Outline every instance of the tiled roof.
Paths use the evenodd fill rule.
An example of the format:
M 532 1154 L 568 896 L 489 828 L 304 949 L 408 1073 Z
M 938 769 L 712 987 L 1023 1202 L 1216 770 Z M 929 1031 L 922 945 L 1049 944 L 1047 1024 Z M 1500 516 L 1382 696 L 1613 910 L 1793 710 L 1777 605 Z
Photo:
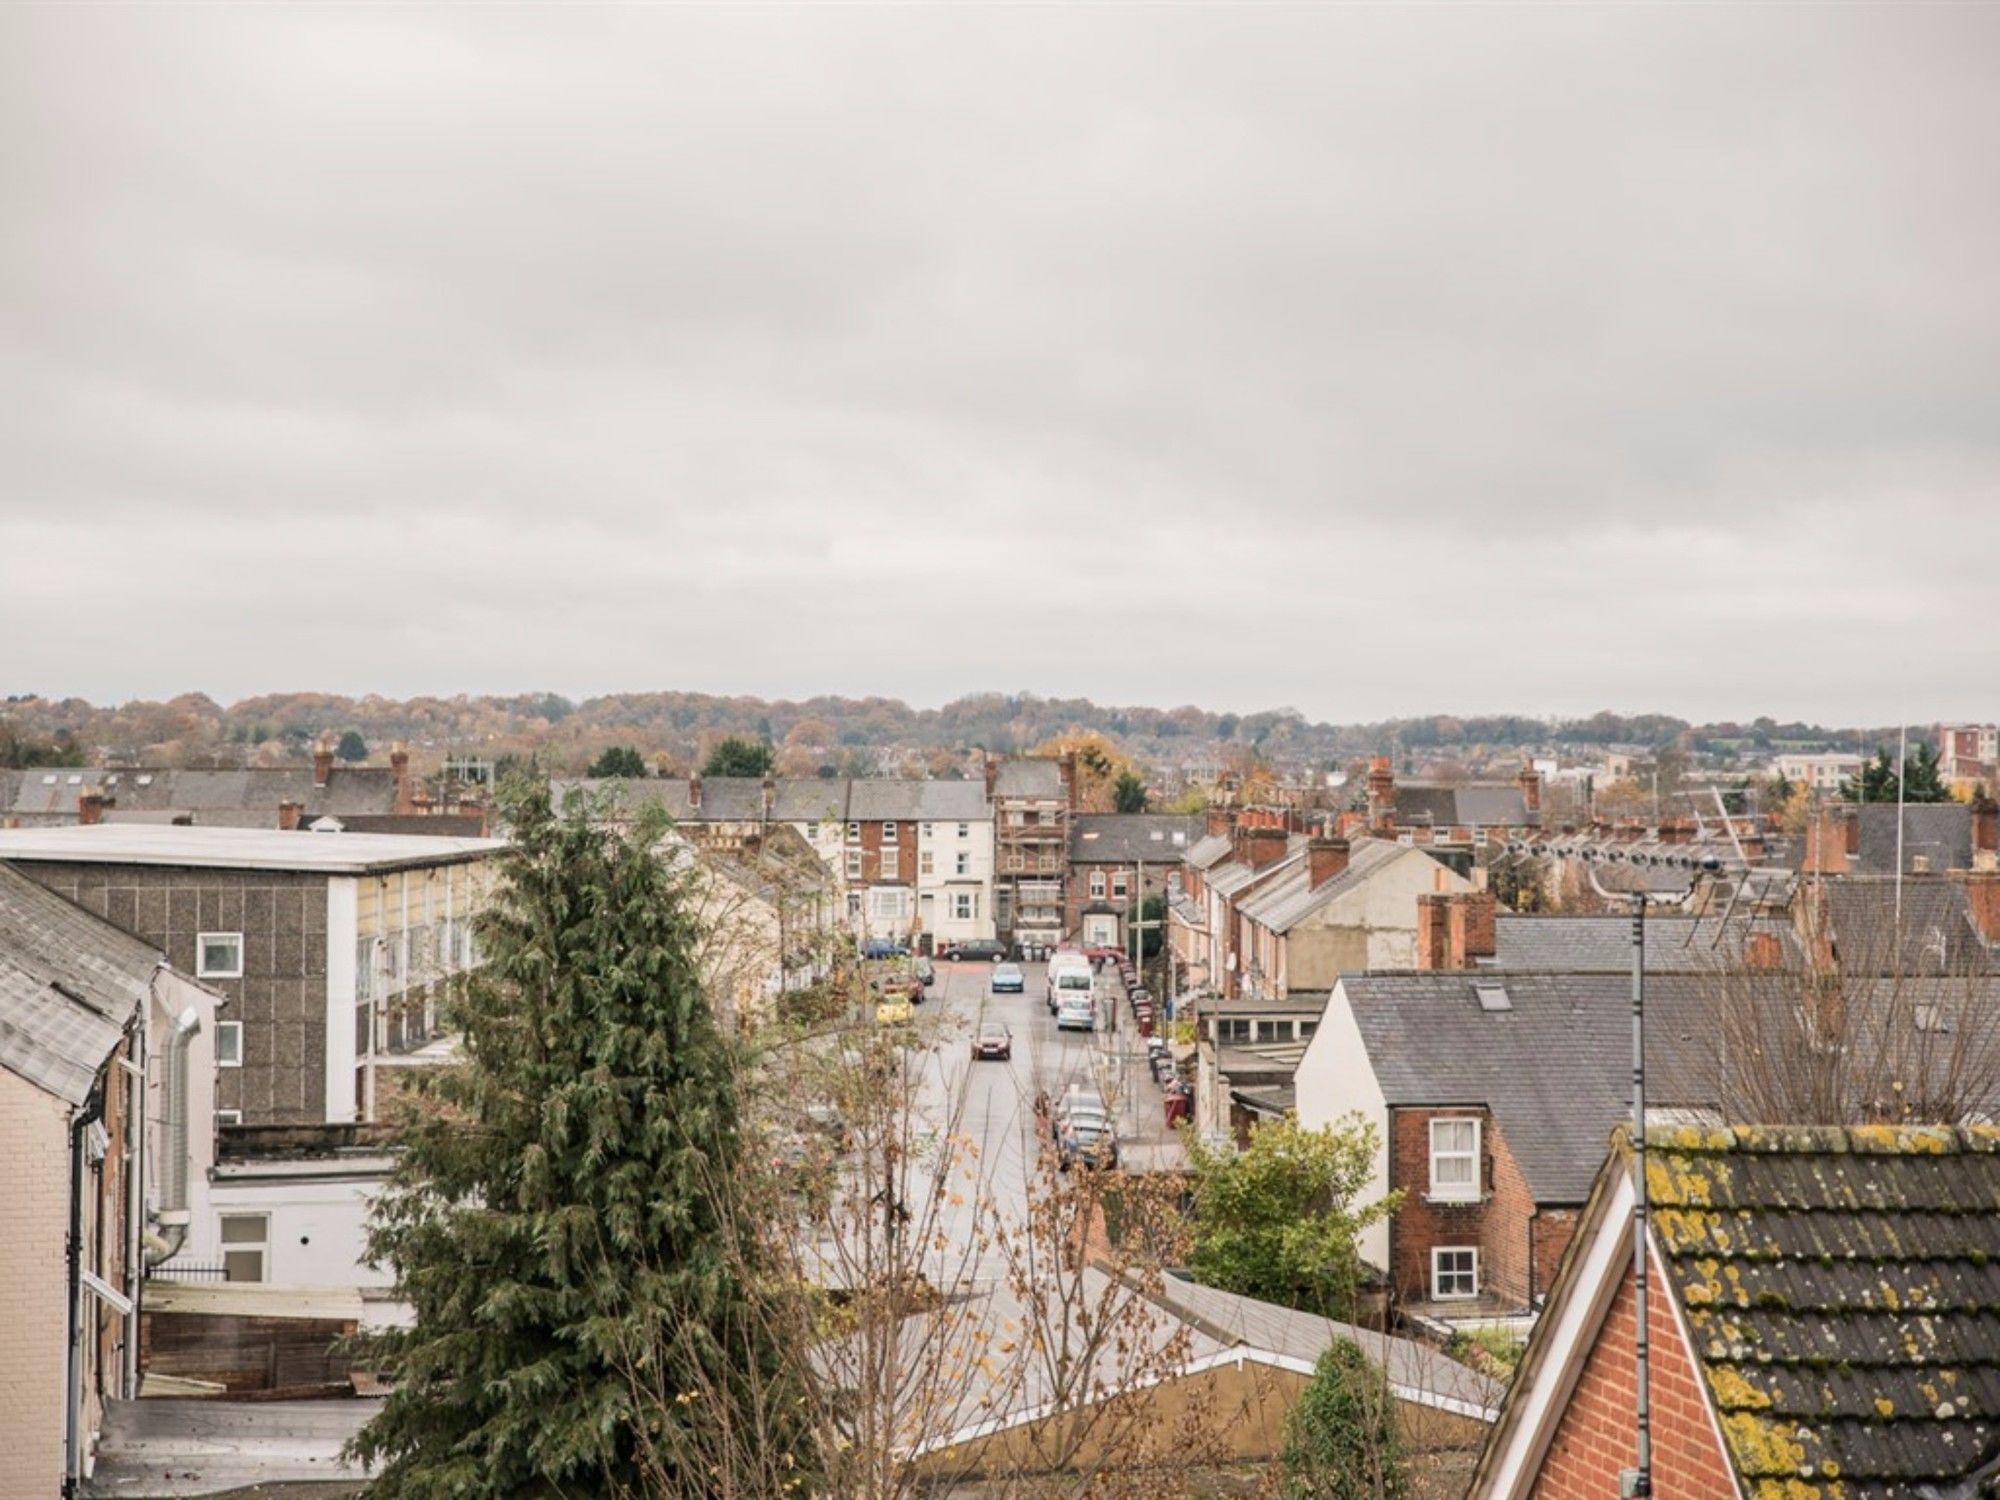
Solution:
M 1076 816 L 1071 822 L 1069 856 L 1073 863 L 1179 863 L 1203 836 L 1204 820 L 1199 816 L 1143 814 L 1092 814 Z
M 278 804 L 289 801 L 303 805 L 308 820 L 316 816 L 394 812 L 398 802 L 396 775 L 392 768 L 335 764 L 326 787 L 315 787 L 312 767 L 291 767 L 208 770 L 165 768 L 47 768 L 10 773 L 0 783 L 0 819 L 15 817 L 25 827 L 76 822 L 80 793 L 93 790 L 113 800 L 116 811 L 131 813 L 175 811 L 191 814 L 200 825 L 275 827 Z
M 1755 1500 L 1822 1500 L 1993 1495 L 2000 1462 L 2000 1129 L 1877 1129 L 1648 1131 L 1648 1180 L 1655 1232 L 1743 1492 Z
M 991 821 L 992 813 L 981 782 L 964 780 L 811 778 L 773 778 L 770 819 L 785 822 L 908 821 Z M 552 780 L 552 790 L 559 804 L 571 790 L 612 797 L 630 811 L 657 805 L 679 823 L 749 823 L 764 819 L 764 786 L 760 778 L 702 778 L 700 805 L 693 804 L 689 778 L 576 778 Z
M 1308 840 L 1304 835 L 1291 835 L 1282 858 L 1255 869 L 1240 863 L 1230 863 L 1211 869 L 1207 877 L 1208 888 L 1224 896 L 1232 896 L 1257 884 L 1281 877 L 1289 865 L 1303 856 Z
M 147 945 L 59 897 L 23 875 L 0 864 L 0 1066 L 74 1106 L 85 1101 L 95 1077 L 148 992 L 162 956 Z

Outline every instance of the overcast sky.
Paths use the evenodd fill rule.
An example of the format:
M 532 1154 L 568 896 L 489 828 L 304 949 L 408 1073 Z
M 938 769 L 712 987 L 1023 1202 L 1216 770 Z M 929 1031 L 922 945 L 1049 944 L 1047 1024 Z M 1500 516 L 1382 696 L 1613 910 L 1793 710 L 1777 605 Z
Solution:
M 1415 712 L 1639 710 L 1854 721 L 2000 713 L 2000 6 L 726 8 L 11 6 L 0 25 L 0 690 L 119 698 L 276 690 L 877 692 L 927 704 L 987 688 L 1360 719 Z

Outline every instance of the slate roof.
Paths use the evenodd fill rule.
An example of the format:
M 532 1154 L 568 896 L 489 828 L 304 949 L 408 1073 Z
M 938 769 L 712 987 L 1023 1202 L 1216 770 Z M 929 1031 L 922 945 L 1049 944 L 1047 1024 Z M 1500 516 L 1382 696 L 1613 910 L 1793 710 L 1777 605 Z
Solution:
M 1244 915 L 1277 933 L 1288 932 L 1307 916 L 1361 886 L 1383 870 L 1405 857 L 1429 860 L 1429 856 L 1417 850 L 1381 840 L 1365 839 L 1352 843 L 1348 867 L 1316 889 L 1309 888 L 1309 861 L 1301 861 L 1279 881 L 1259 892 L 1239 908 Z
M 993 816 L 981 782 L 958 780 L 803 778 L 774 778 L 770 817 L 782 822 L 911 821 L 989 822 Z M 557 778 L 550 783 L 558 804 L 573 790 L 612 797 L 630 811 L 657 805 L 679 823 L 742 823 L 762 821 L 764 814 L 762 778 L 703 778 L 700 807 L 691 804 L 689 778 Z
M 1054 759 L 1034 757 L 1001 761 L 996 771 L 995 798 L 1062 800 L 1065 794 L 1059 763 Z
M 177 812 L 191 814 L 197 824 L 212 826 L 274 827 L 280 802 L 300 802 L 308 817 L 394 812 L 398 801 L 394 769 L 335 764 L 326 787 L 316 787 L 311 766 L 209 770 L 165 768 L 41 768 L 12 773 L 0 785 L 0 822 L 12 819 L 24 828 L 75 824 L 80 794 L 94 790 L 112 799 L 114 814 Z
M 1207 876 L 1208 887 L 1222 896 L 1232 896 L 1258 883 L 1282 877 L 1288 864 L 1301 858 L 1308 843 L 1307 836 L 1294 834 L 1289 837 L 1284 855 L 1279 859 L 1256 869 L 1242 863 L 1231 863 L 1212 869 Z
M 1387 1106 L 1482 1105 L 1490 1111 L 1539 1204 L 1581 1204 L 1587 1197 L 1613 1127 L 1630 1112 L 1630 983 L 1624 975 L 1524 975 L 1472 972 L 1344 975 L 1340 981 Z M 1701 1051 L 1715 1045 L 1711 998 L 1693 980 L 1660 975 L 1648 984 L 1648 1092 L 1658 1105 L 1707 1106 Z M 1475 986 L 1504 986 L 1512 1009 L 1497 1013 L 1482 1009 Z M 1315 1042 L 1333 1034 L 1323 1025 Z
M 146 944 L 73 905 L 22 874 L 0 864 L 0 1066 L 73 1106 L 81 1104 L 138 1006 L 143 1003 L 163 956 Z
M 982 782 L 880 779 L 853 780 L 850 788 L 847 816 L 850 821 L 968 821 L 989 820 L 992 816 Z
M 1199 816 L 1160 814 L 1086 814 L 1071 819 L 1069 857 L 1072 863 L 1108 863 L 1130 865 L 1141 861 L 1160 864 L 1181 862 L 1193 846 L 1204 837 L 1205 820 Z
M 1993 970 L 1997 956 L 1975 928 L 1962 884 L 1943 877 L 1913 876 L 1902 881 L 1900 928 L 1897 916 L 1897 883 L 1893 877 L 1852 877 L 1829 879 L 1819 888 L 1837 957 L 1845 970 L 1914 975 L 1968 974 Z
M 1414 782 L 1397 782 L 1394 788 L 1395 821 L 1398 825 L 1444 827 L 1462 826 L 1499 827 L 1527 827 L 1533 822 L 1527 811 L 1525 796 L 1519 787 L 1505 784 L 1474 784 L 1444 785 Z
M 1995 1495 L 2000 1464 L 2000 1129 L 1771 1129 L 1648 1131 L 1648 1180 L 1654 1232 L 1720 1420 L 1729 1457 L 1751 1500 L 1818 1500 Z
M 1971 806 L 1954 802 L 1941 804 L 1912 804 L 1900 809 L 1903 825 L 1903 874 L 1916 873 L 1918 858 L 1928 859 L 1929 872 L 1941 874 L 1951 869 L 1966 869 L 1971 867 Z M 1869 803 L 1854 808 L 1858 818 L 1858 850 L 1853 862 L 1856 871 L 1892 875 L 1896 872 L 1898 808 L 1892 804 Z
M 1632 962 L 1630 915 L 1519 915 L 1503 913 L 1497 918 L 1495 969 L 1526 973 L 1629 973 Z M 1744 938 L 1751 930 L 1777 936 L 1788 956 L 1796 958 L 1799 947 L 1788 923 L 1760 919 L 1753 925 L 1740 916 L 1724 924 L 1720 918 L 1654 914 L 1647 917 L 1645 954 L 1648 973 L 1700 973 L 1733 966 L 1739 959 Z

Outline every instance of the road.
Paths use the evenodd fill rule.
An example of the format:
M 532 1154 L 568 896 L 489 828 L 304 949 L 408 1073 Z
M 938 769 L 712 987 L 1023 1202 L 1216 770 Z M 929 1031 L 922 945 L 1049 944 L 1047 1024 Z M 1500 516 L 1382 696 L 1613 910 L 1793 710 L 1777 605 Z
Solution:
M 1045 965 L 1025 964 L 1025 993 L 994 995 L 989 988 L 993 965 L 940 963 L 929 1002 L 920 1010 L 920 1034 L 929 1047 L 917 1056 L 913 1107 L 926 1130 L 969 1141 L 977 1179 L 939 1209 L 939 1226 L 949 1243 L 938 1255 L 943 1278 L 986 1280 L 997 1274 L 993 1249 L 979 1246 L 981 1222 L 1016 1221 L 1030 1200 L 1030 1176 L 1040 1145 L 1033 1109 L 1038 1091 L 1057 1102 L 1071 1086 L 1095 1087 L 1118 1112 L 1121 1149 L 1126 1170 L 1147 1171 L 1178 1168 L 1181 1149 L 1161 1124 L 1161 1093 L 1145 1067 L 1144 1042 L 1137 1035 L 1113 975 L 1099 975 L 1099 1032 L 1059 1031 L 1045 1004 Z M 1012 1059 L 974 1061 L 969 1041 L 986 1019 L 1002 1020 L 1012 1031 Z M 1115 1029 L 1104 1023 L 1116 1010 L 1123 1025 Z

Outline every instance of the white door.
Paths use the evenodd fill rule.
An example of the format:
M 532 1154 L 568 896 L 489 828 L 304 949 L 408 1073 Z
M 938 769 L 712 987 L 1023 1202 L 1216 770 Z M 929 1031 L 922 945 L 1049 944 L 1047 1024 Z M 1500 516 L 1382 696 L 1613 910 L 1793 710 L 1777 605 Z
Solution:
M 1087 946 L 1115 946 L 1117 942 L 1117 917 L 1111 914 L 1087 914 L 1084 919 L 1084 941 Z

